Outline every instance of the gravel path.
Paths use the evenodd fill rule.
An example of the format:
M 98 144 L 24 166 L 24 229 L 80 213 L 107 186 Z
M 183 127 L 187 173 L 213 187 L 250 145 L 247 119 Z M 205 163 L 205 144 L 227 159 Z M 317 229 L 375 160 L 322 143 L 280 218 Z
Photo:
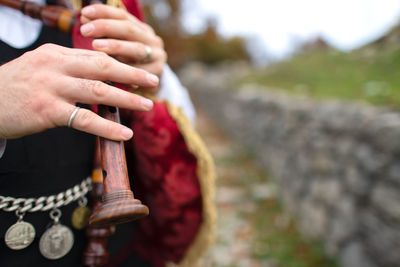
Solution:
M 241 181 L 248 176 L 254 175 L 254 169 L 245 166 L 249 163 L 242 161 L 245 153 L 235 146 L 233 142 L 222 133 L 204 114 L 200 113 L 197 122 L 197 127 L 200 133 L 214 158 L 216 164 L 217 178 L 216 200 L 218 212 L 218 219 L 216 235 L 216 243 L 200 266 L 235 266 L 246 267 L 273 266 L 265 262 L 260 262 L 254 259 L 252 253 L 252 245 L 254 237 L 254 232 L 252 228 L 252 224 L 247 215 L 256 210 L 256 204 L 248 195 L 249 188 L 242 186 Z M 268 189 L 265 184 L 255 185 L 249 185 L 254 191 L 258 191 L 259 198 L 270 197 L 266 193 Z

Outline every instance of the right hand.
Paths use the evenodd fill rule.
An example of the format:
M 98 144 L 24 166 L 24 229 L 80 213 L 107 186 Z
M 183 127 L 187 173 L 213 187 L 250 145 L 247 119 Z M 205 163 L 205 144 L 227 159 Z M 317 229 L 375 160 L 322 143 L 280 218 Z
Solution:
M 46 44 L 34 50 L 29 52 L 16 59 L 0 66 L 0 138 L 16 138 L 59 126 L 66 126 L 77 102 L 88 104 L 103 104 L 141 111 L 151 110 L 153 104 L 150 100 L 143 97 L 106 84 L 101 81 L 110 81 L 125 84 L 133 84 L 138 86 L 153 87 L 158 86 L 158 78 L 148 72 L 121 63 L 102 52 L 68 48 L 51 44 Z M 133 134 L 132 130 L 120 124 L 102 118 L 90 110 L 81 108 L 77 113 L 72 123 L 72 127 L 78 130 L 115 140 L 129 140 Z
M 84 7 L 81 11 L 81 33 L 84 37 L 94 39 L 92 43 L 93 49 L 97 51 L 101 51 L 113 56 L 119 61 L 134 67 L 140 68 L 161 77 L 163 71 L 167 60 L 167 54 L 164 48 L 164 42 L 149 25 L 142 22 L 134 16 L 123 9 L 102 4 L 95 4 Z M 140 89 L 146 93 L 157 94 L 159 88 L 142 88 Z M 147 58 L 147 53 L 146 46 L 150 51 L 149 58 Z

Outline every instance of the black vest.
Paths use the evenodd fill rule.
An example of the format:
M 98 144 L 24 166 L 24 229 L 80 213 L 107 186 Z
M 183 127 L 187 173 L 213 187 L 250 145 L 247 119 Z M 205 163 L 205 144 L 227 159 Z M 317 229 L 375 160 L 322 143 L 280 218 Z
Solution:
M 65 127 L 60 127 L 20 138 L 7 140 L 5 152 L 0 161 L 0 195 L 5 196 L 29 198 L 34 197 L 47 196 L 60 193 L 77 184 L 91 174 L 94 146 L 94 136 Z M 73 230 L 75 239 L 74 247 L 68 255 L 59 260 L 51 261 L 44 258 L 39 254 L 38 240 L 46 229 L 52 222 L 49 216 L 49 212 L 37 212 L 33 213 L 26 213 L 24 220 L 34 225 L 36 232 L 36 240 L 27 248 L 17 251 L 12 250 L 5 246 L 4 240 L 0 240 L 0 266 L 79 266 L 82 252 L 84 248 L 84 231 Z M 34 44 L 25 49 L 16 49 L 0 41 L 0 62 L 5 63 L 45 43 L 53 43 L 71 47 L 71 37 L 48 27 L 43 27 L 40 36 Z M 0 235 L 3 239 L 8 228 L 17 221 L 16 213 L 0 211 Z M 74 201 L 67 206 L 60 208 L 62 212 L 61 223 L 72 229 L 70 221 L 72 211 L 78 206 Z

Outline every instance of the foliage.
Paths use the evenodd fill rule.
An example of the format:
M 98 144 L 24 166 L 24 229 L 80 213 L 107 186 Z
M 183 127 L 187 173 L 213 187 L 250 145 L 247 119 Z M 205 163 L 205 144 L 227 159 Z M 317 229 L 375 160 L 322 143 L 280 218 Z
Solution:
M 217 35 L 209 34 L 210 28 L 205 33 L 188 37 L 188 38 L 182 41 L 186 42 L 189 45 L 190 49 L 188 49 L 187 54 L 190 55 L 188 59 L 202 62 L 209 65 L 212 65 L 220 63 L 223 61 L 231 61 L 242 60 L 249 61 L 249 57 L 246 50 L 245 45 L 244 39 L 238 37 L 234 37 L 230 39 L 226 39 L 222 38 Z
M 182 25 L 182 19 L 181 0 L 156 0 L 145 6 L 146 18 L 147 22 L 151 25 L 164 41 L 166 50 L 168 54 L 168 63 L 174 68 L 179 68 L 189 61 L 194 60 L 210 65 L 225 61 L 239 60 L 244 61 L 249 61 L 250 57 L 246 48 L 246 43 L 244 39 L 240 37 L 224 38 L 219 35 L 216 29 L 216 22 L 209 18 L 206 30 L 200 34 L 192 35 L 185 31 Z M 157 4 L 164 4 L 165 8 L 169 9 L 169 16 L 161 18 L 157 16 L 154 11 Z

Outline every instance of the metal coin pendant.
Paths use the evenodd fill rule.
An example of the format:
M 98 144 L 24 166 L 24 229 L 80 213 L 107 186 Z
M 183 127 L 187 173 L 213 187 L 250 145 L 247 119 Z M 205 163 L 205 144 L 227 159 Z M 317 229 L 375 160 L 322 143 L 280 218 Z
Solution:
M 15 250 L 19 250 L 23 249 L 27 247 L 33 242 L 35 235 L 35 230 L 33 226 L 29 223 L 21 220 L 9 227 L 5 235 L 5 242 L 7 246 L 11 249 Z
M 90 214 L 90 209 L 86 206 L 79 206 L 73 211 L 72 215 L 71 220 L 72 225 L 75 229 L 80 230 L 86 227 L 87 226 Z
M 67 254 L 71 249 L 73 245 L 74 239 L 72 231 L 67 227 L 63 225 L 57 223 L 44 232 L 40 239 L 39 246 L 41 254 L 46 258 L 53 260 L 61 258 Z

